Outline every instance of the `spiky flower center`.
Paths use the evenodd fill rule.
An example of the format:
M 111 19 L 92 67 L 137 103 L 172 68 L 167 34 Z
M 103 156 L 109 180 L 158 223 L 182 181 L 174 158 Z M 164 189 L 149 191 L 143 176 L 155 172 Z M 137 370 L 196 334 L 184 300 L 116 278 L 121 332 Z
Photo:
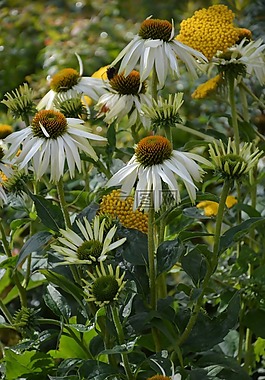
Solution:
M 97 302 L 102 302 L 106 301 L 110 302 L 114 300 L 117 295 L 119 289 L 119 285 L 117 280 L 114 275 L 104 275 L 106 276 L 99 277 L 94 283 L 92 287 L 92 292 Z
M 172 151 L 172 146 L 169 140 L 162 136 L 149 136 L 142 139 L 138 144 L 135 151 L 135 154 L 138 161 L 145 166 L 150 166 L 160 164 L 162 164 L 165 160 L 170 158 Z
M 67 130 L 67 121 L 64 115 L 60 112 L 52 110 L 41 110 L 33 118 L 31 126 L 33 133 L 35 137 L 50 138 L 55 139 L 64 134 Z M 43 127 L 45 130 L 47 134 L 43 131 Z
M 148 380 L 171 380 L 170 377 L 161 375 L 156 375 L 152 377 L 147 379 Z
M 140 80 L 140 74 L 137 70 L 133 70 L 130 74 L 125 77 L 123 73 L 114 75 L 109 81 L 110 86 L 116 91 L 120 94 L 125 95 L 136 95 L 139 93 L 145 93 L 146 89 L 146 84 L 145 82 L 141 83 Z
M 225 174 L 226 172 L 229 178 L 231 175 L 235 178 L 239 177 L 245 169 L 247 166 L 247 162 L 240 156 L 236 154 L 231 153 L 220 157 L 221 163 L 221 169 Z
M 50 84 L 51 89 L 56 92 L 65 92 L 73 88 L 73 86 L 77 85 L 80 79 L 80 75 L 79 74 L 75 69 L 70 68 L 66 68 L 61 70 L 53 76 L 51 81 Z
M 83 260 L 88 260 L 92 258 L 99 258 L 102 251 L 103 245 L 100 241 L 96 240 L 91 240 L 89 241 L 85 241 L 77 250 L 77 255 L 78 259 Z
M 159 39 L 165 41 L 169 41 L 171 37 L 172 28 L 172 24 L 168 21 L 167 20 L 153 19 L 146 19 L 146 20 L 142 22 L 138 35 L 144 39 L 154 39 L 152 40 Z

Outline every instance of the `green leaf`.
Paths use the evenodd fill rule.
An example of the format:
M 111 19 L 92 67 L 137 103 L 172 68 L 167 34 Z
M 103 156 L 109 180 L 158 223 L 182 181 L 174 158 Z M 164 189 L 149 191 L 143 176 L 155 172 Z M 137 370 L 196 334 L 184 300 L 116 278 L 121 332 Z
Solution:
M 47 199 L 46 199 L 40 195 L 36 195 L 30 192 L 29 191 L 29 195 L 33 201 L 35 205 L 38 216 L 41 220 L 44 225 L 50 229 L 54 231 L 58 232 L 60 228 L 63 229 L 65 228 L 64 217 L 63 219 L 63 214 L 60 207 L 56 205 L 53 204 L 51 200 Z
M 84 363 L 80 368 L 79 372 L 80 376 L 86 379 L 87 380 L 104 380 L 108 379 L 112 374 L 112 376 L 116 375 L 119 380 L 121 377 L 117 370 L 110 365 L 106 363 L 95 360 L 88 360 L 84 362 Z
M 251 330 L 252 330 L 257 337 L 265 338 L 265 326 L 264 322 L 265 320 L 265 310 L 257 309 L 253 309 L 248 311 L 247 312 L 243 318 L 243 324 Z
M 138 230 L 132 229 L 127 229 L 121 226 L 117 229 L 117 235 L 122 238 L 122 237 L 126 237 L 126 242 L 117 248 L 117 253 L 121 254 L 124 259 L 130 263 L 137 265 L 141 265 L 146 266 L 148 262 L 148 248 L 147 235 Z
M 213 352 L 209 351 L 210 352 L 203 352 L 199 359 L 195 361 L 197 366 L 204 368 L 215 366 L 221 366 L 222 370 L 217 378 L 224 379 L 239 380 L 237 379 L 244 380 L 250 380 L 249 376 L 246 372 L 236 360 L 221 353 L 217 352 Z M 211 378 L 213 377 L 208 377 Z
M 206 315 L 200 314 L 194 327 L 186 342 L 184 344 L 186 349 L 192 352 L 199 352 L 210 349 L 223 340 L 230 330 L 234 328 L 238 320 L 238 315 L 240 308 L 240 298 L 237 292 L 232 298 L 229 303 L 226 309 L 217 316 L 213 318 L 210 318 Z
M 73 281 L 69 280 L 64 276 L 55 272 L 49 270 L 43 269 L 42 269 L 38 271 L 43 274 L 49 282 L 60 287 L 62 289 L 73 296 L 73 297 L 79 304 L 83 309 L 84 307 L 83 303 L 84 295 L 83 290 L 76 285 L 75 285 Z
M 67 322 L 71 315 L 71 310 L 68 304 L 67 303 L 66 298 L 62 296 L 60 292 L 51 285 L 49 284 L 47 287 L 47 293 L 43 295 L 43 298 L 47 306 L 51 309 L 54 314 L 60 317 L 62 316 L 66 322 Z
M 201 281 L 204 277 L 206 273 L 207 267 L 206 261 L 204 256 L 201 254 L 200 250 L 195 247 L 195 248 L 189 251 L 184 255 L 182 256 L 181 261 L 182 267 L 185 272 L 189 275 L 193 282 L 195 286 L 199 286 L 199 285 Z
M 165 241 L 161 244 L 158 247 L 156 257 L 157 255 L 157 275 L 158 275 L 171 269 L 171 268 L 180 258 L 184 251 L 185 247 L 184 247 L 179 239 L 175 239 L 173 240 Z
M 5 380 L 11 380 L 18 379 L 21 377 L 27 378 L 27 374 L 38 373 L 41 377 L 46 378 L 45 374 L 47 374 L 50 368 L 54 366 L 54 361 L 52 357 L 48 354 L 42 352 L 38 352 L 34 350 L 17 353 L 9 349 L 5 351 L 6 375 Z
M 25 259 L 25 258 L 33 252 L 40 252 L 43 248 L 51 239 L 53 235 L 50 232 L 46 231 L 39 231 L 28 239 L 21 249 L 16 267 L 17 268 Z
M 220 253 L 224 251 L 238 241 L 248 233 L 251 228 L 254 228 L 261 224 L 265 222 L 265 218 L 263 217 L 253 217 L 255 218 L 250 218 L 246 220 L 240 224 L 227 230 L 221 237 L 220 242 L 220 247 L 219 251 Z
M 86 359 L 90 356 L 89 352 L 87 348 L 89 343 L 93 338 L 96 334 L 95 330 L 92 329 L 84 333 L 79 333 L 76 329 L 72 329 L 69 324 L 66 329 L 64 326 L 62 335 L 60 336 L 60 340 L 58 350 L 49 350 L 50 355 L 56 359 L 67 359 L 73 358 Z M 73 333 L 69 336 L 69 329 Z M 76 337 L 76 339 L 73 338 Z

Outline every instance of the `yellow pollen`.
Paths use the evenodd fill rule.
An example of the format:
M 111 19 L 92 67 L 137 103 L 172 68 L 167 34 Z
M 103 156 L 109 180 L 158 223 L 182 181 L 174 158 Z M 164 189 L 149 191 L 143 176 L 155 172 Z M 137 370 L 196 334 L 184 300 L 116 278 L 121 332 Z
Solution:
M 0 139 L 3 139 L 13 132 L 13 127 L 9 125 L 5 124 L 0 124 Z
M 80 75 L 79 74 L 75 69 L 70 68 L 66 68 L 61 70 L 53 76 L 51 81 L 50 84 L 51 89 L 58 93 L 59 92 L 65 92 L 72 88 L 78 83 L 80 79 Z
M 8 177 L 1 171 L 0 172 L 0 178 L 2 182 L 7 182 L 8 181 Z
M 222 76 L 223 75 L 219 74 L 218 75 L 199 85 L 195 91 L 191 95 L 193 99 L 203 99 L 215 92 L 217 89 L 222 80 Z
M 238 42 L 238 40 L 242 39 L 242 34 L 247 34 L 245 29 L 238 28 L 234 26 L 233 22 L 235 15 L 227 6 L 220 4 L 211 6 L 207 9 L 203 8 L 195 12 L 193 16 L 181 22 L 180 27 L 180 31 L 176 38 L 179 41 L 203 53 L 210 61 L 218 50 L 225 52 L 229 48 Z M 252 33 L 249 30 L 248 35 Z
M 100 204 L 99 209 L 99 214 L 107 214 L 114 218 L 118 218 L 120 222 L 124 227 L 136 229 L 144 233 L 147 233 L 148 227 L 148 215 L 139 210 L 133 211 L 133 205 L 134 199 L 130 196 L 125 199 L 121 199 L 120 190 L 113 190 L 110 194 L 104 195 Z
M 160 375 L 156 375 L 152 377 L 147 379 L 148 380 L 171 380 L 171 378 L 167 376 Z
M 145 94 L 146 87 L 145 82 L 141 84 L 140 79 L 140 74 L 137 70 L 133 70 L 129 75 L 125 77 L 123 73 L 114 75 L 113 78 L 109 80 L 109 83 L 114 90 L 123 95 L 136 95 L 140 92 Z
M 172 146 L 170 142 L 167 138 L 157 135 L 152 136 L 148 136 L 140 140 L 136 148 L 135 153 L 138 161 L 145 166 L 149 166 L 163 163 L 163 161 L 170 158 L 172 151 Z

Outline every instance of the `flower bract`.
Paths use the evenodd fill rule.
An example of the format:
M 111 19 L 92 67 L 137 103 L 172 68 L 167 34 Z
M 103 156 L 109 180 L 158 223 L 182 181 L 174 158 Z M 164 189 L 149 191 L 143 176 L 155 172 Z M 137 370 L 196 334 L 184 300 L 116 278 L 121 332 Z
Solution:
M 125 242 L 126 238 L 123 238 L 113 242 L 112 241 L 117 229 L 116 225 L 112 227 L 105 236 L 105 218 L 100 223 L 100 218 L 98 215 L 94 218 L 92 226 L 87 219 L 83 217 L 83 221 L 77 219 L 76 223 L 81 235 L 76 233 L 72 229 L 60 230 L 61 235 L 58 239 L 58 244 L 54 244 L 52 247 L 55 251 L 63 255 L 66 261 L 59 264 L 91 264 L 105 260 L 107 256 L 107 253 L 117 248 Z
M 93 302 L 100 307 L 115 303 L 118 299 L 122 290 L 125 285 L 124 277 L 126 272 L 120 273 L 120 268 L 118 265 L 114 271 L 112 265 L 104 266 L 103 262 L 100 262 L 100 264 L 96 266 L 94 273 L 88 272 L 88 274 L 92 280 L 91 282 L 85 281 L 84 291 L 87 297 L 87 302 Z

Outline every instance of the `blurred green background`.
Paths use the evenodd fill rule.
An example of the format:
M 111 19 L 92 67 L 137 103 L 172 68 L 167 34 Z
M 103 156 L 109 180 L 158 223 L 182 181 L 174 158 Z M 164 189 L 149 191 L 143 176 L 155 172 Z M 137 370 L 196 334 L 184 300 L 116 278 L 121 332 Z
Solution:
M 221 2 L 204 0 L 197 1 L 161 0 L 81 0 L 25 1 L 17 0 L 1 0 L 0 8 L 0 100 L 2 100 L 5 93 L 10 91 L 26 81 L 42 95 L 47 91 L 46 75 L 52 75 L 59 69 L 68 66 L 78 69 L 78 63 L 74 53 L 78 53 L 82 58 L 84 66 L 84 75 L 90 75 L 100 67 L 110 63 L 138 30 L 139 24 L 151 14 L 155 18 L 174 20 L 177 34 L 181 20 L 192 15 L 195 10 L 215 4 L 226 4 L 235 12 L 237 25 L 250 28 L 254 36 L 264 38 L 265 8 L 263 0 L 234 0 Z M 0 108 L 0 123 L 6 121 L 6 107 L 1 103 Z

